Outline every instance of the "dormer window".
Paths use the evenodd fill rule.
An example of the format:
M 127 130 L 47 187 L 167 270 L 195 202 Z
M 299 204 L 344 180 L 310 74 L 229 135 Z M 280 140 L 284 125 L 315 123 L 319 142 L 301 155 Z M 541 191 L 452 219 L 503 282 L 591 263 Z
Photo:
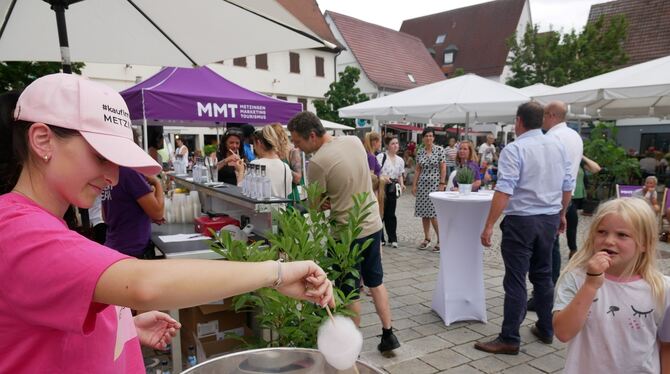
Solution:
M 450 65 L 454 63 L 455 57 L 458 51 L 458 49 L 455 45 L 451 44 L 449 46 L 445 48 L 443 58 L 443 65 Z
M 450 51 L 445 51 L 444 54 L 444 65 L 448 65 L 453 64 L 454 58 L 454 52 Z
M 416 83 L 416 81 L 414 77 L 411 73 L 407 73 L 407 76 L 411 83 Z
M 444 34 L 438 35 L 436 39 L 435 44 L 443 44 L 445 41 L 447 35 L 446 33 Z

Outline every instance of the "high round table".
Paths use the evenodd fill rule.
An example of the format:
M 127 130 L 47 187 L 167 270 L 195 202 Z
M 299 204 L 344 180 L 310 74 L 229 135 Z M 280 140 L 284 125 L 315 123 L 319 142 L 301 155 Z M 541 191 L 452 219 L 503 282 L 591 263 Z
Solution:
M 434 192 L 429 195 L 436 209 L 439 230 L 440 248 L 440 265 L 437 283 L 433 294 L 432 307 L 440 316 L 447 326 L 456 321 L 476 321 L 487 322 L 484 282 L 483 277 L 483 247 L 480 240 L 480 236 L 486 220 L 493 196 L 493 191 L 485 191 L 462 194 L 456 192 Z

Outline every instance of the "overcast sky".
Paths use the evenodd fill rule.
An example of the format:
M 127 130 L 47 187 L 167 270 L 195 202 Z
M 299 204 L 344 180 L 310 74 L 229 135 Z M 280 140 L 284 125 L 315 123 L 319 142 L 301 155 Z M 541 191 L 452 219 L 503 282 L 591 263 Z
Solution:
M 329 10 L 396 30 L 400 28 L 402 21 L 409 19 L 486 2 L 489 0 L 317 0 L 322 12 Z M 591 4 L 607 2 L 609 0 L 530 0 L 532 21 L 540 26 L 540 31 L 547 31 L 551 27 L 555 30 L 563 30 L 564 34 L 574 28 L 579 31 L 586 24 Z

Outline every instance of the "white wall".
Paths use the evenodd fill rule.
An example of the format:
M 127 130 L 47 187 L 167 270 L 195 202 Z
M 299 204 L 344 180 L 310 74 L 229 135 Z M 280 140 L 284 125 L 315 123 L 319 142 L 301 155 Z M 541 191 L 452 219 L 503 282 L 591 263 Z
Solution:
M 137 83 L 146 79 L 160 71 L 161 67 L 137 65 L 105 64 L 94 63 L 87 63 L 82 71 L 82 75 L 91 78 L 91 79 L 105 84 L 119 91 L 133 86 Z
M 340 44 L 346 48 L 337 58 L 337 73 L 344 71 L 347 66 L 353 66 L 357 68 L 361 71 L 360 78 L 356 85 L 362 92 L 372 98 L 379 96 L 379 90 L 376 84 L 373 83 L 367 76 L 361 67 L 345 41 L 341 33 L 340 33 L 330 15 L 326 14 L 325 19 L 333 34 Z
M 269 53 L 267 58 L 268 70 L 256 69 L 255 64 L 255 56 L 247 56 L 247 67 L 233 66 L 233 60 L 227 60 L 220 64 L 212 64 L 208 66 L 231 81 L 251 90 L 275 97 L 280 96 L 286 96 L 288 101 L 297 102 L 297 98 L 306 98 L 308 102 L 308 110 L 315 111 L 313 104 L 314 99 L 323 99 L 335 77 L 334 68 L 334 53 L 310 49 L 291 51 L 300 54 L 300 73 L 290 73 L 289 51 L 283 52 Z M 316 72 L 316 64 L 315 60 L 316 56 L 324 58 L 324 77 L 317 77 Z
M 526 30 L 526 24 L 532 24 L 532 19 L 530 9 L 530 5 L 528 0 L 526 0 L 520 16 L 519 22 L 516 29 L 516 35 L 517 43 L 521 43 L 524 34 Z M 504 84 L 512 75 L 512 71 L 508 65 L 506 65 L 503 70 L 502 74 L 499 78 L 499 82 Z M 508 54 L 507 59 L 508 61 L 512 56 L 511 50 Z
M 335 77 L 334 66 L 334 53 L 310 49 L 292 51 L 300 54 L 300 74 L 290 72 L 289 51 L 272 53 L 268 53 L 268 70 L 255 69 L 255 56 L 247 56 L 247 67 L 241 67 L 233 66 L 233 60 L 207 65 L 213 70 L 220 74 L 225 78 L 247 89 L 275 97 L 284 96 L 291 102 L 297 102 L 300 97 L 308 100 L 308 110 L 315 111 L 313 104 L 314 99 L 323 99 Z M 120 91 L 134 85 L 138 82 L 144 80 L 159 71 L 161 67 L 134 65 L 103 64 L 87 63 L 81 74 Z M 316 56 L 324 58 L 324 77 L 316 77 Z

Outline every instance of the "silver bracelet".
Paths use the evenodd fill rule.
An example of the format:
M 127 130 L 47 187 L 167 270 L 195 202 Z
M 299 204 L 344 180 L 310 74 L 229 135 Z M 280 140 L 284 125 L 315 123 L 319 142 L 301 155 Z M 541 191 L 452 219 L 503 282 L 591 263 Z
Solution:
M 283 260 L 279 259 L 275 261 L 277 264 L 277 277 L 275 281 L 273 282 L 272 287 L 273 288 L 275 289 L 279 287 L 282 283 L 282 267 L 281 265 L 282 261 Z

